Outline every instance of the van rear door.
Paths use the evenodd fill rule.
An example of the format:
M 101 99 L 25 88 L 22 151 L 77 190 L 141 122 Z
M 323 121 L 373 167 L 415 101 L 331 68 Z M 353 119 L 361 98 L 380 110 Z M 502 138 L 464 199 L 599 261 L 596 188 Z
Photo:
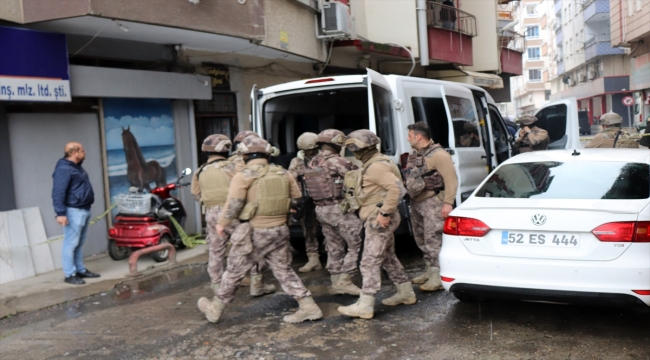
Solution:
M 393 112 L 393 96 L 391 88 L 385 77 L 379 73 L 367 68 L 367 78 L 369 129 L 379 136 L 381 140 L 381 152 L 392 157 L 396 161 L 396 141 L 395 116 Z
M 249 116 L 249 121 L 251 125 L 252 130 L 261 136 L 264 137 L 263 133 L 263 129 L 261 124 L 261 120 L 259 115 L 258 102 L 258 95 L 257 86 L 258 85 L 254 84 L 251 91 L 250 100 L 251 108 L 251 112 Z
M 558 149 L 576 149 L 580 147 L 579 134 L 579 124 L 577 102 L 575 98 L 569 98 L 550 103 L 538 111 L 535 115 L 538 120 L 534 125 L 547 131 L 549 136 L 549 150 Z

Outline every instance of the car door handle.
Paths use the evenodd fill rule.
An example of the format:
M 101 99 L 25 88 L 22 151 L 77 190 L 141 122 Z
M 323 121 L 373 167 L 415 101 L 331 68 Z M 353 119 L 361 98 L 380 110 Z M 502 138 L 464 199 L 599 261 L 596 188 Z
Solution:
M 481 159 L 485 159 L 488 157 L 486 155 L 482 155 L 481 158 Z

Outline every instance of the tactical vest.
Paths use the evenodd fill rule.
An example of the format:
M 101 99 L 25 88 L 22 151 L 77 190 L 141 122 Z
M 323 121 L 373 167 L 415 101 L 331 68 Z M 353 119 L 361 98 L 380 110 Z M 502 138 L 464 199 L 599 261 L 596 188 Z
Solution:
M 219 159 L 203 166 L 197 175 L 199 185 L 201 189 L 201 201 L 205 207 L 222 206 L 226 204 L 229 188 L 231 178 L 227 172 L 222 168 L 230 163 L 223 159 Z
M 343 180 L 343 189 L 344 199 L 340 204 L 341 210 L 345 213 L 357 210 L 366 205 L 382 203 L 388 192 L 384 190 L 371 194 L 363 194 L 362 182 L 364 174 L 371 164 L 382 161 L 389 164 L 392 172 L 398 179 L 402 178 L 399 170 L 391 158 L 385 155 L 381 155 L 372 158 L 363 164 L 362 168 L 348 171 Z
M 620 131 L 616 133 L 613 148 L 639 148 L 639 144 L 640 136 L 636 137 L 632 137 L 630 134 Z
M 440 174 L 436 169 L 426 172 L 426 158 L 427 158 L 437 151 L 444 150 L 441 145 L 435 143 L 434 145 L 425 150 L 422 154 L 413 153 L 409 155 L 405 169 L 406 187 L 411 197 L 415 197 L 422 193 L 425 190 L 434 191 L 438 193 L 444 189 L 444 180 Z
M 257 199 L 246 204 L 239 216 L 240 220 L 249 220 L 256 216 L 274 216 L 287 215 L 290 209 L 291 201 L 289 185 L 290 185 L 286 172 L 282 167 L 274 165 L 265 165 L 260 171 L 259 175 L 250 186 L 249 189 L 256 185 L 257 193 Z
M 520 143 L 518 149 L 517 153 L 519 154 L 533 151 L 546 150 L 547 150 L 550 141 L 548 137 L 539 143 L 535 145 L 531 144 L 529 139 L 528 138 L 528 134 L 526 134 Z M 533 133 L 536 130 L 532 130 Z
M 332 154 L 328 156 L 323 156 L 316 161 L 312 161 L 304 173 L 304 177 L 305 185 L 310 196 L 313 201 L 342 199 L 343 181 L 342 177 L 338 176 L 332 177 L 323 166 L 327 160 L 336 156 Z

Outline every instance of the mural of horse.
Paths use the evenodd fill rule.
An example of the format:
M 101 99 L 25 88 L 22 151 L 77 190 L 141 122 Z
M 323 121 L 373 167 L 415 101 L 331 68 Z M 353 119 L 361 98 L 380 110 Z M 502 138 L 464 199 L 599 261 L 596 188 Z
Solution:
M 134 135 L 130 131 L 130 125 L 126 129 L 122 127 L 122 138 L 124 147 L 124 151 L 127 163 L 127 178 L 131 186 L 137 187 L 139 191 L 145 190 L 150 191 L 150 183 L 154 181 L 157 187 L 166 185 L 166 178 L 164 169 L 158 162 L 154 160 L 147 162 L 143 155 Z

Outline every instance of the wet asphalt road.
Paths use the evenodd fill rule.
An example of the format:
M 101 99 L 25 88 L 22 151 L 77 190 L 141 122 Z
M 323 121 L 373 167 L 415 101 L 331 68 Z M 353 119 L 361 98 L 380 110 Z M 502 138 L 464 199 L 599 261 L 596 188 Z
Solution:
M 174 269 L 149 278 L 120 284 L 115 289 L 78 301 L 36 312 L 26 313 L 0 321 L 0 359 L 48 359 L 71 358 L 104 359 L 219 359 L 226 358 L 261 359 L 501 359 L 650 359 L 650 315 L 624 309 L 491 300 L 478 304 L 460 303 L 447 292 L 423 293 L 416 289 L 419 303 L 409 306 L 385 307 L 379 301 L 395 291 L 386 279 L 378 297 L 374 320 L 351 319 L 338 314 L 335 307 L 355 302 L 354 296 L 328 295 L 329 278 L 324 270 L 301 276 L 326 315 L 322 320 L 294 325 L 282 323 L 282 317 L 296 308 L 298 303 L 283 293 L 251 299 L 246 288 L 240 288 L 236 301 L 229 305 L 218 325 L 207 323 L 196 307 L 197 298 L 211 294 L 204 263 Z M 400 254 L 409 274 L 416 275 L 423 265 L 420 257 Z M 294 264 L 298 267 L 304 259 L 296 257 Z

